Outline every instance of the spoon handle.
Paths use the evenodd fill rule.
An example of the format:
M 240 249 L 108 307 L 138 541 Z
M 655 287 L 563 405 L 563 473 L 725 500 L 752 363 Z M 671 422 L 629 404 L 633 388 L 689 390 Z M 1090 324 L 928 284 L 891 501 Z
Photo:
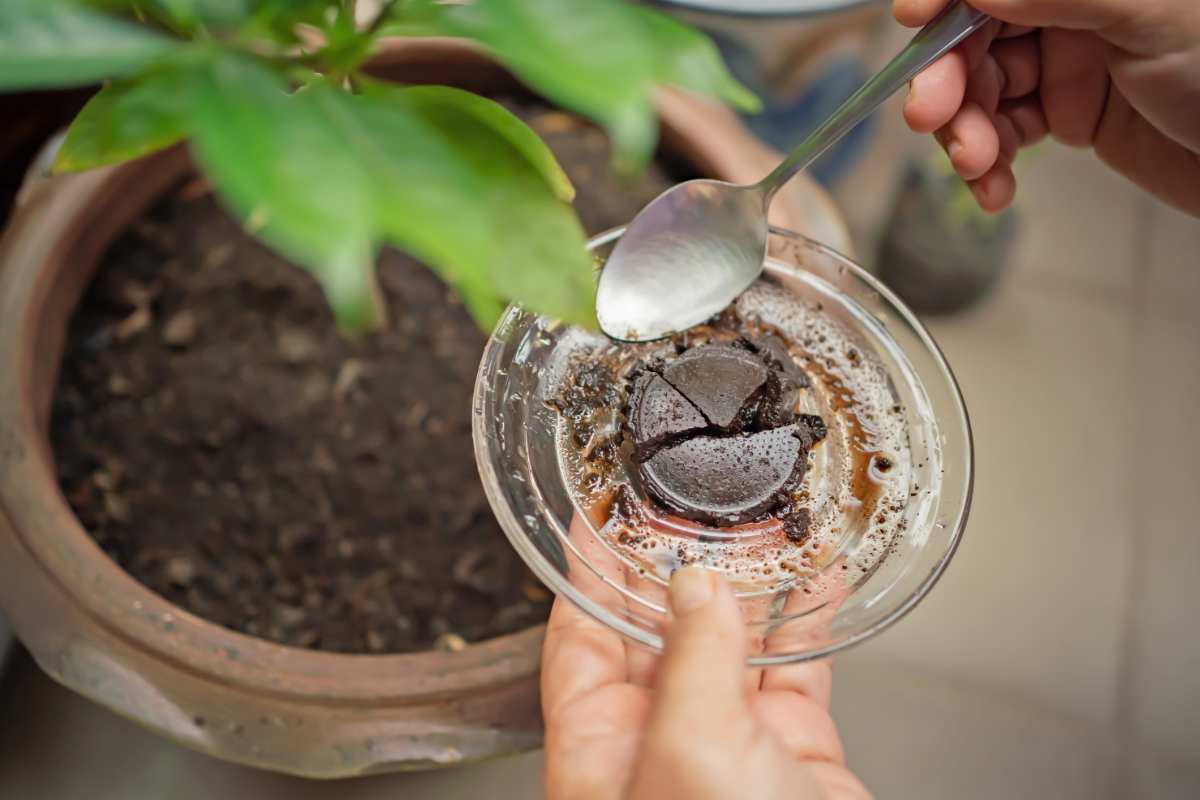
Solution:
M 780 165 L 758 184 L 768 203 L 776 191 L 797 173 L 805 168 L 926 67 L 985 24 L 991 18 L 964 2 L 955 2 L 918 32 L 909 43 L 894 59 L 843 103 L 827 120 L 801 143 Z

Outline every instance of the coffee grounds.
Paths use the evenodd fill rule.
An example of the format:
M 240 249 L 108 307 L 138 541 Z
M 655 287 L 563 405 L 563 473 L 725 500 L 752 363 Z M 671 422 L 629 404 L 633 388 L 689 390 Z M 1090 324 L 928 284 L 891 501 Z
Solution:
M 802 538 L 808 527 L 808 512 L 790 507 L 792 493 L 803 479 L 811 447 L 827 434 L 821 418 L 795 414 L 798 391 L 810 385 L 807 377 L 791 359 L 783 343 L 772 336 L 757 341 L 744 337 L 731 344 L 705 344 L 688 348 L 673 358 L 641 369 L 634 376 L 627 412 L 627 435 L 633 440 L 639 476 L 648 495 L 672 514 L 714 526 L 734 526 L 777 513 L 787 518 L 784 528 L 792 539 Z

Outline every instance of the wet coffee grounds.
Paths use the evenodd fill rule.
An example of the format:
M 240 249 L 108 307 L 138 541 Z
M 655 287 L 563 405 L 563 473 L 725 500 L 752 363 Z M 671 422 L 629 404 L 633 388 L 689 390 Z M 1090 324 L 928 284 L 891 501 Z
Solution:
M 770 518 L 779 519 L 788 538 L 799 543 L 807 537 L 812 514 L 797 499 L 812 448 L 828 434 L 822 418 L 797 412 L 800 393 L 812 387 L 807 373 L 798 365 L 781 336 L 726 311 L 710 322 L 666 342 L 637 349 L 618 345 L 577 358 L 552 405 L 567 422 L 568 444 L 580 457 L 579 491 L 602 496 L 614 488 L 611 514 L 633 521 L 639 518 L 638 503 L 655 505 L 667 513 L 714 527 L 727 527 Z
M 797 394 L 809 385 L 807 377 L 792 361 L 776 337 L 768 335 L 757 340 L 741 337 L 731 344 L 704 344 L 685 349 L 675 357 L 638 369 L 633 378 L 627 412 L 627 434 L 633 441 L 639 476 L 648 495 L 672 514 L 713 526 L 733 526 L 780 513 L 790 517 L 789 534 L 802 537 L 807 525 L 788 505 L 805 472 L 809 450 L 827 434 L 820 417 L 796 414 Z

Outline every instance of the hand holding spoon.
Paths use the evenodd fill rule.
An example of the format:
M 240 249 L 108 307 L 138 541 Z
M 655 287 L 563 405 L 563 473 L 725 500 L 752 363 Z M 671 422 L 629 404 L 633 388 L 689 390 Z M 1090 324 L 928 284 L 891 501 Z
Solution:
M 768 234 L 767 210 L 776 192 L 926 67 L 986 23 L 990 17 L 959 1 L 919 31 L 903 50 L 806 139 L 777 168 L 757 184 L 740 185 L 714 180 L 691 180 L 672 187 L 646 206 L 629 224 L 606 263 L 600 277 L 596 301 L 597 317 L 601 330 L 614 339 L 633 342 L 657 340 L 696 325 L 722 310 L 753 282 L 763 270 Z

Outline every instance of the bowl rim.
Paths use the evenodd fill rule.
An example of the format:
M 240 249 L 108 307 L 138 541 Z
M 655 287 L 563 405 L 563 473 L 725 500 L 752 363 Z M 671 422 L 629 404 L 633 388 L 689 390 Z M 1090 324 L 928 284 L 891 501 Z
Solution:
M 945 380 L 957 414 L 954 421 L 960 425 L 965 452 L 964 489 L 961 501 L 953 512 L 955 517 L 949 542 L 929 572 L 906 598 L 880 620 L 835 642 L 805 651 L 747 657 L 747 665 L 753 667 L 774 666 L 820 659 L 868 640 L 902 619 L 926 597 L 944 573 L 960 544 L 970 515 L 974 491 L 975 465 L 975 446 L 969 414 L 959 384 L 944 354 L 924 325 L 899 297 L 876 277 L 845 255 L 804 235 L 770 224 L 769 234 L 798 243 L 836 261 L 882 297 L 912 329 L 935 363 L 940 377 Z M 561 575 L 538 549 L 530 543 L 523 526 L 507 502 L 489 458 L 492 449 L 484 423 L 493 416 L 478 411 L 485 408 L 489 390 L 487 369 L 504 344 L 496 335 L 528 312 L 514 303 L 508 307 L 490 336 L 477 375 L 473 399 L 472 431 L 477 463 L 486 495 L 504 532 L 527 565 L 556 595 L 564 597 L 585 613 L 636 643 L 661 654 L 663 647 L 661 637 L 634 625 L 593 601 Z M 618 226 L 593 236 L 587 243 L 590 252 L 620 238 L 626 226 Z

